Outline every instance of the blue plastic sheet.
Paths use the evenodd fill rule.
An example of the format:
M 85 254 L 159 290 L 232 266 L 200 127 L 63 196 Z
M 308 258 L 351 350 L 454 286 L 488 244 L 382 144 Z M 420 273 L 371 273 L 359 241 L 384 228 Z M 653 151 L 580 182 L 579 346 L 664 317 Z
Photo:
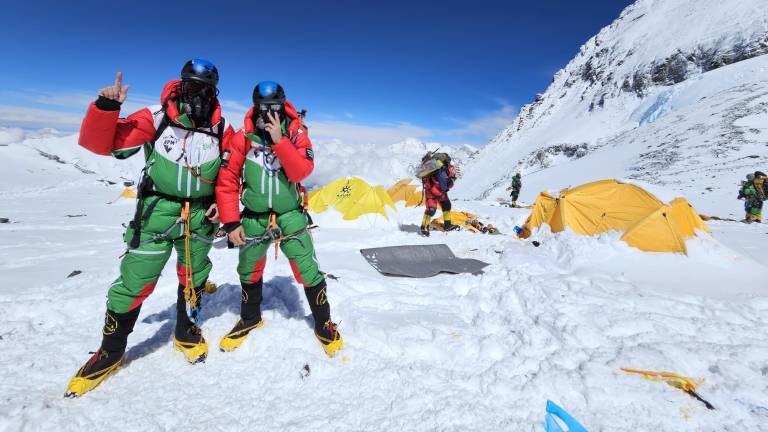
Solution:
M 557 420 L 558 418 L 568 428 L 567 432 L 587 432 L 587 429 L 561 407 L 548 399 L 546 407 L 546 412 L 544 426 L 546 432 L 566 432 L 560 425 Z

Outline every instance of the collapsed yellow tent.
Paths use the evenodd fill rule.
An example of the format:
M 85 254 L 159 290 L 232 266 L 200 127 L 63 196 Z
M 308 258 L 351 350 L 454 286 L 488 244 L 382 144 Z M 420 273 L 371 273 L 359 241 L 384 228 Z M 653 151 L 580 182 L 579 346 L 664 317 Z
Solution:
M 398 182 L 387 190 L 387 192 L 390 196 L 393 202 L 404 201 L 406 207 L 410 207 L 419 206 L 422 202 L 422 197 L 423 191 L 418 189 L 417 185 L 412 185 L 410 179 L 403 179 Z
M 567 227 L 580 234 L 587 235 L 595 235 L 611 230 L 625 232 L 621 239 L 643 251 L 687 253 L 684 240 L 695 236 L 697 229 L 708 232 L 707 228 L 699 216 L 685 199 L 679 197 L 666 205 L 653 195 L 638 186 L 611 180 L 601 180 L 561 191 L 557 199 L 546 193 L 541 193 L 535 203 L 533 209 L 520 234 L 521 237 L 527 237 L 533 229 L 539 228 L 543 224 L 550 225 L 552 232 L 561 232 Z
M 352 177 L 348 178 L 340 178 L 317 190 L 313 191 L 309 194 L 309 209 L 314 212 L 319 213 L 333 207 L 343 214 L 343 220 L 353 220 L 365 214 L 376 213 L 388 218 L 384 207 L 388 206 L 395 210 L 394 203 L 382 186 L 373 186 L 359 178 Z
M 467 212 L 450 211 L 451 217 L 451 224 L 458 225 L 472 232 L 477 232 L 478 230 L 467 222 L 478 218 L 478 216 Z M 432 220 L 430 224 L 432 228 L 441 231 L 443 230 L 444 217 L 441 214 L 441 216 Z

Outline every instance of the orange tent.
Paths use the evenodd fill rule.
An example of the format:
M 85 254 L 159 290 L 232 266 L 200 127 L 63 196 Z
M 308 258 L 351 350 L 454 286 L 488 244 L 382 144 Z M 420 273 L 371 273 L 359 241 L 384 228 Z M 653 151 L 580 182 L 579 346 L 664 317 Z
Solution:
M 613 180 L 601 180 L 573 188 L 561 190 L 557 199 L 546 193 L 540 194 L 520 234 L 524 238 L 529 236 L 531 231 L 547 223 L 553 232 L 561 232 L 567 227 L 580 234 L 587 235 L 595 235 L 611 230 L 624 232 L 622 239 L 631 245 L 645 251 L 664 252 L 687 252 L 684 240 L 696 236 L 696 230 L 709 231 L 702 220 L 685 199 L 677 198 L 667 205 L 651 194 L 638 186 Z

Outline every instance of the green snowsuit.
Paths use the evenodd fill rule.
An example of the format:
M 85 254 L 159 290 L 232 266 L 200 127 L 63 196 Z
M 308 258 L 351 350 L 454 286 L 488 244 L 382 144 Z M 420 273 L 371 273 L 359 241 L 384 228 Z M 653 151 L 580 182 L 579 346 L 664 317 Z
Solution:
M 516 202 L 519 196 L 521 188 L 521 179 L 519 174 L 515 174 L 512 178 L 511 185 L 509 189 L 510 191 L 510 202 Z
M 119 119 L 119 104 L 101 99 L 90 106 L 81 128 L 80 145 L 100 154 L 111 154 L 120 159 L 130 157 L 143 149 L 146 161 L 146 174 L 139 192 L 140 197 L 135 220 L 130 222 L 124 236 L 128 247 L 120 266 L 120 275 L 109 288 L 107 306 L 113 312 L 124 313 L 139 307 L 152 292 L 173 249 L 177 250 L 177 272 L 180 284 L 186 284 L 186 252 L 184 237 L 184 225 L 181 220 L 182 209 L 189 202 L 190 251 L 192 278 L 195 287 L 202 285 L 207 279 L 212 267 L 208 256 L 217 227 L 206 218 L 205 211 L 215 202 L 214 187 L 221 162 L 219 141 L 225 141 L 233 135 L 231 129 L 219 132 L 224 126 L 219 107 L 213 115 L 213 127 L 206 129 L 194 129 L 185 115 L 180 115 L 174 102 L 167 104 L 164 111 L 161 106 L 145 108 L 124 119 Z M 171 81 L 164 92 L 164 100 L 170 90 L 179 81 Z M 136 221 L 140 226 L 139 237 L 134 237 Z
M 222 221 L 229 232 L 241 223 L 249 242 L 240 248 L 238 272 L 242 285 L 257 283 L 262 277 L 266 261 L 266 255 L 275 237 L 285 237 L 279 242 L 280 248 L 288 259 L 297 281 L 305 287 L 315 287 L 325 281 L 318 267 L 311 235 L 307 230 L 309 219 L 302 205 L 305 198 L 298 183 L 309 175 L 314 167 L 312 147 L 305 129 L 296 117 L 290 104 L 285 103 L 289 121 L 282 121 L 283 139 L 278 143 L 272 143 L 268 133 L 254 128 L 250 114 L 246 117 L 244 130 L 237 133 L 232 140 L 231 153 L 227 165 L 222 168 L 217 184 L 216 195 Z M 272 216 L 280 233 L 269 237 Z M 241 216 L 238 200 L 245 206 Z
M 764 191 L 764 179 L 753 179 L 755 180 L 744 182 L 739 195 L 745 199 L 746 220 L 761 221 L 761 214 L 763 203 L 766 199 L 766 195 Z

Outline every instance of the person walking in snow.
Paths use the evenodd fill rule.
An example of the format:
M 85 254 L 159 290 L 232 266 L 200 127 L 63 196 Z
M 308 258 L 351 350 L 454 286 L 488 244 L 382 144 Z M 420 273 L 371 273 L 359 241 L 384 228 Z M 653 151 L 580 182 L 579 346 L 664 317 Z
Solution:
M 756 222 L 760 224 L 763 203 L 767 198 L 765 188 L 766 175 L 762 171 L 757 171 L 753 174 L 747 174 L 747 181 L 742 183 L 741 189 L 739 193 L 739 199 L 744 199 L 746 215 L 744 221 L 748 223 Z
M 458 226 L 452 224 L 451 217 L 451 202 L 448 196 L 448 191 L 453 187 L 456 177 L 456 171 L 454 166 L 452 165 L 450 156 L 445 153 L 438 153 L 428 152 L 422 159 L 422 168 L 419 175 L 422 179 L 423 188 L 425 200 L 425 210 L 420 228 L 420 234 L 423 236 L 430 236 L 430 223 L 432 218 L 436 213 L 437 206 L 441 206 L 444 222 L 444 230 L 448 231 L 459 230 Z M 433 170 L 423 168 L 430 166 L 437 168 Z
M 202 291 L 212 267 L 208 256 L 218 224 L 214 189 L 221 162 L 221 152 L 233 134 L 232 128 L 226 128 L 217 97 L 218 71 L 210 61 L 196 59 L 186 62 L 182 69 L 180 79 L 168 81 L 162 92 L 159 105 L 142 109 L 125 118 L 119 118 L 121 106 L 128 94 L 128 86 L 122 84 L 122 74 L 118 72 L 114 85 L 101 89 L 97 100 L 90 105 L 81 126 L 79 144 L 94 153 L 123 159 L 133 156 L 143 149 L 146 162 L 139 187 L 136 212 L 124 235 L 127 248 L 120 265 L 120 275 L 109 288 L 102 341 L 99 348 L 70 381 L 66 395 L 75 398 L 92 389 L 117 370 L 124 356 L 128 338 L 139 315 L 142 303 L 152 292 L 173 249 L 177 252 L 178 293 L 177 318 L 173 339 L 175 348 L 182 351 L 191 364 L 204 360 L 207 354 L 207 345 L 199 327 Z
M 510 191 L 510 205 L 513 207 L 517 207 L 517 201 L 521 188 L 521 176 L 519 172 L 514 174 L 512 178 L 510 187 L 507 188 L 508 191 Z
M 264 325 L 260 307 L 262 298 L 263 274 L 270 245 L 275 241 L 288 259 L 296 279 L 303 286 L 314 320 L 314 333 L 329 357 L 342 348 L 343 340 L 330 315 L 330 306 L 326 295 L 327 285 L 323 273 L 319 270 L 312 237 L 308 230 L 310 220 L 306 210 L 307 196 L 300 184 L 314 169 L 314 154 L 308 133 L 294 107 L 286 98 L 283 87 L 275 82 L 260 82 L 253 90 L 253 106 L 244 118 L 244 128 L 233 137 L 229 162 L 222 170 L 217 181 L 216 196 L 221 219 L 230 241 L 240 249 L 237 269 L 242 287 L 241 310 L 240 318 L 229 333 L 220 340 L 221 351 L 233 351 L 243 343 L 251 331 Z M 240 202 L 245 206 L 240 212 Z

